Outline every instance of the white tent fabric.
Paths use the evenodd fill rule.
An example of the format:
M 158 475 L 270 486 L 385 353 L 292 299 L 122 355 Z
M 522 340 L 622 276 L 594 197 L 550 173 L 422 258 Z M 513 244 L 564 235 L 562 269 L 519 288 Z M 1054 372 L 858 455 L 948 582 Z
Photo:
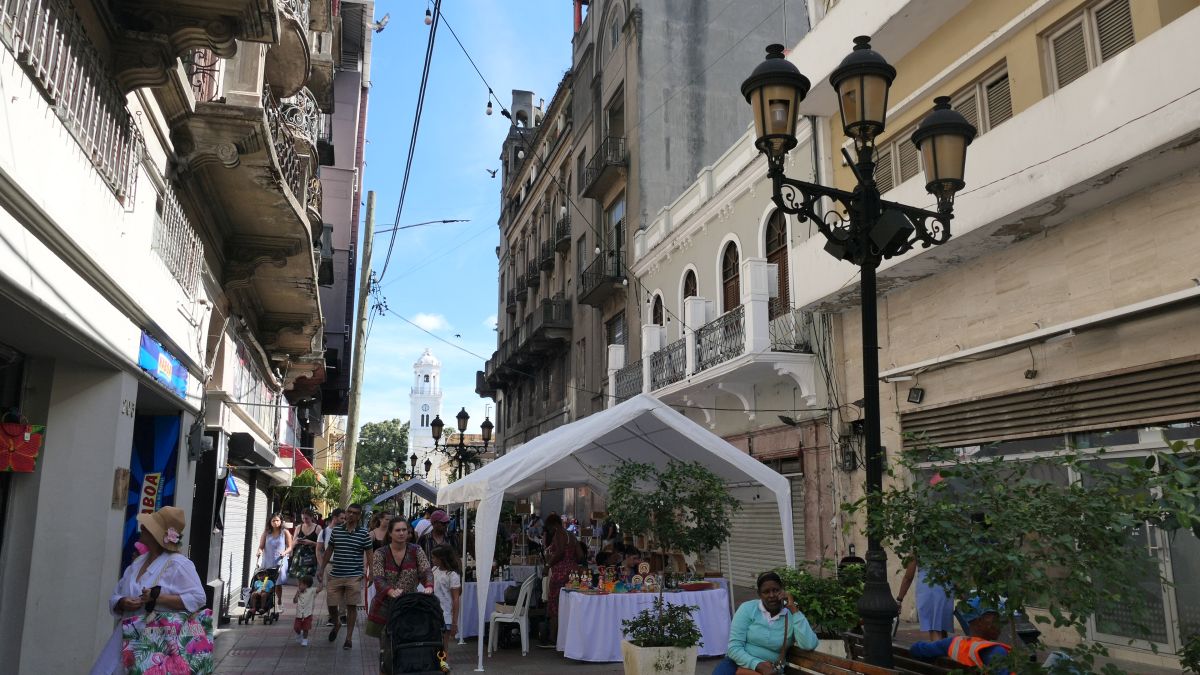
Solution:
M 550 431 L 525 444 L 439 491 L 437 503 L 443 505 L 477 503 L 476 526 L 476 579 L 490 579 L 500 509 L 504 498 L 525 496 L 544 490 L 586 485 L 606 494 L 609 469 L 623 461 L 638 461 L 664 468 L 670 460 L 699 461 L 731 485 L 759 484 L 773 492 L 778 506 L 787 564 L 794 566 L 793 529 L 789 480 L 650 395 L 642 394 L 604 411 Z M 477 584 L 480 627 L 485 625 L 487 583 Z M 478 670 L 483 670 L 483 638 L 478 645 Z
M 437 498 L 437 488 L 422 479 L 418 477 L 409 480 L 393 488 L 373 499 L 372 504 L 378 504 L 397 495 L 407 492 L 411 492 L 424 499 L 430 502 L 435 502 Z

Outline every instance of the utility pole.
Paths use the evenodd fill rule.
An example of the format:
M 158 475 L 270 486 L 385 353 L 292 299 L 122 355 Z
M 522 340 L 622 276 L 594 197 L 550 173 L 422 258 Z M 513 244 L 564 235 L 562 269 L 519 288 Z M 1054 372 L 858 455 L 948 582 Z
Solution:
M 348 417 L 347 442 L 342 464 L 342 479 L 340 499 L 340 508 L 347 508 L 350 502 L 355 470 L 355 461 L 359 430 L 358 424 L 362 382 L 365 363 L 365 347 L 370 283 L 375 201 L 375 191 L 369 191 L 367 197 L 365 228 L 363 240 L 357 318 L 355 331 L 350 398 L 348 408 Z

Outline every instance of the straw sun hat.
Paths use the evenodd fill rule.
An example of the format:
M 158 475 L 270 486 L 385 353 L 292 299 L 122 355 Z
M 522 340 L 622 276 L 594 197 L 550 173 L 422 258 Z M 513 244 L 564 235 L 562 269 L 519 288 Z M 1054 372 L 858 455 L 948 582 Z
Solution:
M 182 534 L 186 524 L 185 514 L 182 509 L 172 506 L 165 506 L 152 513 L 138 515 L 137 520 L 141 527 L 152 535 L 157 542 L 167 551 L 176 552 L 181 551 L 183 539 Z

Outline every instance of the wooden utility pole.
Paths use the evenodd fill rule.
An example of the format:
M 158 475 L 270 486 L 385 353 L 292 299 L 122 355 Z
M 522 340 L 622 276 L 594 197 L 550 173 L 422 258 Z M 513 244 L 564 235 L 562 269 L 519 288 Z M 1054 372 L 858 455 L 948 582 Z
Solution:
M 348 419 L 347 440 L 342 463 L 342 478 L 340 498 L 340 506 L 345 509 L 349 505 L 354 481 L 356 452 L 359 433 L 359 414 L 365 357 L 366 335 L 371 277 L 371 260 L 374 224 L 375 192 L 369 190 L 367 198 L 365 228 L 363 240 L 357 317 L 353 347 L 351 388 L 348 409 Z

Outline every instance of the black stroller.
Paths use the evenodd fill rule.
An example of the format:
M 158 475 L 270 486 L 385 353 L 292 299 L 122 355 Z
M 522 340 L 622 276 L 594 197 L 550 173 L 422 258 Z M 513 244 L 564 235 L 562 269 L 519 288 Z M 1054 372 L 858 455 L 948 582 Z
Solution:
M 438 675 L 449 671 L 448 667 L 443 669 L 439 655 L 443 649 L 442 631 L 444 626 L 443 615 L 440 603 L 435 596 L 421 593 L 407 593 L 391 600 L 389 615 L 386 627 L 388 648 L 382 655 L 381 671 L 390 675 L 408 674 L 415 675 Z
M 261 616 L 264 624 L 270 624 L 278 621 L 280 614 L 275 604 L 275 591 L 273 586 L 271 591 L 265 593 L 265 597 L 261 607 L 251 609 L 255 583 L 257 582 L 277 584 L 279 571 L 276 567 L 258 569 L 251 578 L 250 586 L 244 590 L 245 595 L 244 600 L 246 609 L 238 619 L 238 624 L 253 623 L 255 616 Z

